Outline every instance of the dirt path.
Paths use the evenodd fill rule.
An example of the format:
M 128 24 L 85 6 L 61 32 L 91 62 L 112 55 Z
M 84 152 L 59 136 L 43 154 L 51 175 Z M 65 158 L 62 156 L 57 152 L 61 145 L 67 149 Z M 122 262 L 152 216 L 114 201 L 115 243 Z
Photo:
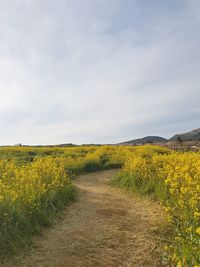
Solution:
M 161 215 L 162 211 L 158 205 L 146 199 L 141 199 L 112 187 L 108 186 L 107 183 L 116 172 L 111 170 L 81 176 L 75 183 L 80 191 L 79 200 L 65 209 L 63 219 L 50 229 L 45 230 L 42 237 L 36 237 L 34 241 L 34 246 L 30 252 L 19 260 L 18 266 L 35 267 L 126 267 L 138 267 L 145 266 L 152 267 L 161 266 L 153 253 L 156 243 L 155 235 L 152 232 L 163 219 Z

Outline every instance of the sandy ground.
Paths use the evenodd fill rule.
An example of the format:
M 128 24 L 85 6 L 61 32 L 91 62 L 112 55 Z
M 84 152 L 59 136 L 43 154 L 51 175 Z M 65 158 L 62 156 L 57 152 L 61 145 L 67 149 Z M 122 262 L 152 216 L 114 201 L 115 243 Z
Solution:
M 66 208 L 63 213 L 62 220 L 57 223 L 52 227 L 45 230 L 41 237 L 34 238 L 32 249 L 25 255 L 20 255 L 15 262 L 6 266 L 35 267 L 135 267 L 139 267 L 143 266 L 154 267 L 161 267 L 162 265 L 155 253 L 158 240 L 154 231 L 163 221 L 162 210 L 160 206 L 150 200 L 137 197 L 108 185 L 108 181 L 112 178 L 116 171 L 110 170 L 81 176 L 74 182 L 80 191 L 78 200 Z

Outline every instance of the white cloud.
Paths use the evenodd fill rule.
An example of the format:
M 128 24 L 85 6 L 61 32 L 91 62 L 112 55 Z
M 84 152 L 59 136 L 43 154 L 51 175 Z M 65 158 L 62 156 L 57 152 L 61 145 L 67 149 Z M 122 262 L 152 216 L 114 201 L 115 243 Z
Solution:
M 165 2 L 151 1 L 151 5 L 146 2 L 126 0 L 97 1 L 87 0 L 82 1 L 62 0 L 58 2 L 54 1 L 19 1 L 0 1 L 0 122 L 3 128 L 0 134 L 0 144 L 6 143 L 10 144 L 19 142 L 35 144 L 40 143 L 55 143 L 74 142 L 78 143 L 107 142 L 116 142 L 125 138 L 133 138 L 149 134 L 161 134 L 168 136 L 174 132 L 184 130 L 189 126 L 198 127 L 200 111 L 198 107 L 198 100 L 200 96 L 199 83 L 199 75 L 200 59 L 198 45 L 200 40 L 199 29 L 199 21 L 191 14 L 196 1 L 169 1 Z M 185 117 L 185 124 L 181 118 L 182 113 Z

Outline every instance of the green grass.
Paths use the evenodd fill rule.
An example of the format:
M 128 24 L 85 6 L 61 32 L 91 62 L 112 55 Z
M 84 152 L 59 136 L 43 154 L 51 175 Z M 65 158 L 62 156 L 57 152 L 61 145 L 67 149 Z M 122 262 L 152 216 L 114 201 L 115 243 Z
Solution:
M 144 179 L 140 179 L 140 178 L 133 174 L 131 174 L 121 171 L 114 176 L 111 182 L 112 185 L 137 193 L 141 195 L 145 195 L 149 196 L 155 200 L 159 202 L 165 201 L 168 197 L 166 185 L 165 185 L 163 180 L 161 179 L 156 181 L 149 181 L 145 183 L 144 184 Z
M 53 194 L 44 197 L 40 199 L 39 208 L 37 209 L 30 207 L 30 209 L 25 209 L 23 212 L 21 208 L 14 207 L 10 207 L 10 209 L 6 206 L 0 205 L 0 250 L 1 251 L 0 258 L 2 263 L 6 258 L 15 254 L 29 244 L 32 236 L 40 233 L 43 227 L 49 227 L 52 223 L 56 217 L 63 208 L 77 197 L 77 192 L 74 186 L 69 184 L 60 191 L 56 192 Z

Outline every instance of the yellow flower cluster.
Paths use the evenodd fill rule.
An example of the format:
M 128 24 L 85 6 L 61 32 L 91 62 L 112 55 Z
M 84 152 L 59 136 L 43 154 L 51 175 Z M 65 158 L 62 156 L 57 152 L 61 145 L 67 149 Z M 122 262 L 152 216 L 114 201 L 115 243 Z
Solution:
M 19 246 L 23 246 L 28 239 L 34 234 L 38 232 L 41 226 L 48 225 L 51 221 L 51 217 L 69 201 L 74 198 L 74 190 L 69 177 L 65 169 L 65 162 L 59 158 L 48 157 L 44 158 L 39 158 L 30 163 L 24 165 L 20 165 L 15 162 L 15 160 L 1 160 L 0 163 L 0 244 L 1 256 L 2 258 L 9 253 L 13 253 Z
M 139 148 L 139 154 L 137 149 L 130 154 L 124 165 L 122 179 L 128 179 L 129 183 L 126 180 L 126 185 L 129 184 L 133 186 L 143 194 L 152 194 L 154 198 L 163 202 L 167 209 L 168 219 L 174 226 L 176 234 L 172 243 L 171 248 L 173 251 L 173 261 L 181 266 L 194 266 L 200 264 L 200 153 L 180 153 L 174 152 L 158 153 L 152 148 L 152 152 L 148 153 L 149 148 L 144 147 Z

